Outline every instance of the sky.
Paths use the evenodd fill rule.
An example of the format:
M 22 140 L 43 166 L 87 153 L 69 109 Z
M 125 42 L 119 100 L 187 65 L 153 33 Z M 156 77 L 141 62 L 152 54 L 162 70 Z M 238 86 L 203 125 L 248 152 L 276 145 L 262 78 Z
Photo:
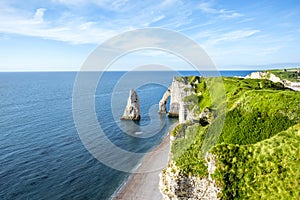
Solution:
M 207 53 L 219 70 L 233 70 L 262 69 L 275 67 L 284 68 L 289 65 L 296 67 L 300 62 L 300 1 L 262 0 L 229 0 L 225 1 L 217 0 L 192 1 L 170 0 L 160 1 L 112 0 L 0 0 L 0 71 L 78 71 L 87 58 L 99 45 L 113 37 L 126 31 L 151 27 L 169 29 L 184 35 L 198 43 Z M 125 70 L 133 66 L 152 64 L 170 65 L 176 69 L 185 69 L 187 63 L 181 59 L 168 53 L 152 50 L 142 50 L 139 52 L 131 53 L 119 59 L 112 65 L 112 69 Z

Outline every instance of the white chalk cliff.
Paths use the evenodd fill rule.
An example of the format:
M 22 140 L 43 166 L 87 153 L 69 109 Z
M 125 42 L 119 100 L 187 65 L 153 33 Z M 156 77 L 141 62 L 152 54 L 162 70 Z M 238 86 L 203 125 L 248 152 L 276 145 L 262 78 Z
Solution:
M 127 105 L 124 111 L 124 113 L 121 119 L 134 120 L 138 121 L 139 119 L 140 121 L 140 104 L 138 96 L 135 90 L 133 89 L 131 89 L 129 95 L 127 102 Z
M 266 79 L 271 80 L 271 81 L 276 83 L 277 82 L 283 83 L 284 85 L 284 81 L 283 81 L 278 77 L 271 73 L 267 72 L 252 72 L 252 73 L 246 76 L 245 78 L 254 79 Z
M 166 113 L 167 108 L 166 105 L 167 102 L 169 97 L 170 97 L 171 91 L 171 86 L 164 94 L 162 98 L 159 103 L 159 113 Z
M 170 109 L 168 112 L 168 116 L 171 117 L 179 117 L 179 123 L 182 123 L 187 120 L 189 115 L 188 112 L 188 106 L 186 102 L 184 102 L 184 98 L 187 96 L 191 95 L 194 91 L 192 87 L 188 82 L 188 81 L 187 77 L 174 77 L 171 85 L 165 93 L 159 103 L 159 113 L 166 113 L 166 104 L 168 100 L 169 97 L 170 99 Z
M 218 195 L 220 193 L 221 189 L 216 182 L 211 176 L 215 171 L 216 167 L 216 156 L 215 156 L 207 152 L 205 159 L 208 172 L 208 177 L 199 177 L 191 174 L 189 175 L 182 173 L 173 160 L 169 160 L 168 167 L 161 171 L 160 178 L 159 188 L 164 200 L 191 200 L 202 199 L 219 200 Z M 198 121 L 203 126 L 210 124 L 214 116 L 213 110 L 204 107 L 201 113 L 197 103 L 193 108 L 189 108 L 196 102 L 190 104 L 188 99 L 190 95 L 195 95 L 195 85 L 189 82 L 189 77 L 174 77 L 172 83 L 172 84 L 164 94 L 159 104 L 159 113 L 166 113 L 166 103 L 169 97 L 170 99 L 170 109 L 168 113 L 169 116 L 175 116 L 179 118 L 179 123 Z M 177 136 L 170 135 L 171 146 L 173 141 L 180 137 L 178 133 Z M 199 83 L 200 78 L 197 78 L 194 83 Z
M 160 177 L 159 188 L 164 200 L 193 200 L 200 199 L 215 200 L 219 200 L 218 195 L 222 188 L 218 187 L 216 181 L 211 178 L 211 174 L 213 174 L 215 169 L 215 159 L 214 155 L 207 154 L 206 160 L 208 168 L 209 176 L 200 178 L 196 176 L 189 176 L 182 174 L 173 162 L 169 163 L 168 167 L 161 172 Z
M 280 78 L 273 74 L 269 72 L 253 72 L 245 77 L 245 78 L 256 79 L 267 79 L 275 83 L 279 82 L 280 83 L 281 83 L 286 87 L 291 89 L 295 91 L 300 91 L 300 83 L 298 82 L 292 82 L 288 80 L 281 80 Z

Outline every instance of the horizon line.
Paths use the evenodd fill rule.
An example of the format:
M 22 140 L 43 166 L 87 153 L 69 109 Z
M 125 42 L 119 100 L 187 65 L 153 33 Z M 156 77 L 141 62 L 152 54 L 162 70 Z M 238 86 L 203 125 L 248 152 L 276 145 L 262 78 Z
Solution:
M 22 73 L 39 72 L 77 72 L 75 73 L 84 72 L 131 72 L 164 72 L 181 71 L 192 71 L 190 72 L 197 71 L 260 71 L 273 70 L 271 69 L 231 69 L 213 70 L 187 70 L 182 69 L 178 70 L 103 70 L 105 71 L 99 70 L 82 71 L 74 70 L 47 70 L 35 71 L 37 70 L 29 71 L 17 71 L 19 70 L 13 71 L 0 71 L 0 73 Z M 276 70 L 275 68 L 274 70 Z

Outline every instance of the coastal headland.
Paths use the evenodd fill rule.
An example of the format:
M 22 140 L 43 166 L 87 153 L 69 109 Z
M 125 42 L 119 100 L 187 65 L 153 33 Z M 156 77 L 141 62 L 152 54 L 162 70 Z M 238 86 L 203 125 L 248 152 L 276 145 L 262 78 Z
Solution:
M 300 109 L 299 105 L 300 93 L 291 89 L 288 81 L 279 79 L 265 71 L 263 74 L 252 74 L 247 77 L 222 77 L 226 96 L 226 109 L 224 113 L 217 112 L 219 106 L 210 97 L 207 84 L 214 84 L 215 78 L 191 77 L 175 77 L 170 87 L 160 102 L 160 112 L 165 110 L 165 101 L 168 96 L 173 97 L 171 115 L 177 115 L 180 120 L 179 124 L 172 128 L 170 135 L 166 137 L 160 145 L 144 157 L 139 167 L 113 199 L 162 199 L 166 200 L 177 199 L 242 199 L 246 198 L 253 199 L 278 199 L 282 198 L 289 199 L 299 199 L 300 195 L 299 181 L 300 175 L 298 168 L 300 156 L 299 146 L 300 142 Z M 208 145 L 206 136 L 208 130 L 220 122 L 221 116 L 225 123 L 218 138 L 212 138 L 216 142 L 212 147 L 204 148 Z M 144 173 L 137 173 L 162 162 L 166 165 L 165 169 Z M 161 151 L 167 147 L 168 151 Z

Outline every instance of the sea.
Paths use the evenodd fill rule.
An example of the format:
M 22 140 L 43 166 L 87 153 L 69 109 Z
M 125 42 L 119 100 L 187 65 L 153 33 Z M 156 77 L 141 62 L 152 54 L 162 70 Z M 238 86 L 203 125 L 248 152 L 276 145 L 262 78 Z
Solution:
M 188 71 L 172 72 L 125 72 L 103 72 L 96 83 L 96 89 L 92 95 L 82 92 L 82 96 L 91 95 L 94 101 L 93 109 L 97 120 L 97 129 L 101 128 L 103 135 L 99 137 L 92 137 L 98 132 L 80 130 L 74 116 L 74 86 L 77 80 L 78 72 L 0 72 L 0 200 L 11 200 L 74 199 L 90 199 L 101 200 L 111 199 L 113 194 L 123 185 L 144 155 L 160 143 L 167 133 L 170 126 L 178 120 L 157 112 L 159 102 L 167 88 L 171 84 L 173 76 L 182 75 L 199 75 L 199 72 Z M 135 88 L 139 97 L 141 109 L 141 120 L 137 122 L 120 120 L 126 106 L 130 88 Z M 116 165 L 123 155 L 118 153 L 113 146 L 128 152 L 141 155 L 130 161 L 132 170 L 128 170 L 128 166 Z M 96 139 L 101 148 L 95 147 L 99 156 L 95 155 L 83 139 L 82 135 Z M 253 71 L 220 71 L 221 76 L 245 76 Z M 85 112 L 84 108 L 77 109 L 76 114 L 84 117 L 90 114 Z M 108 140 L 112 145 L 104 146 Z M 88 78 L 83 84 L 90 84 Z

